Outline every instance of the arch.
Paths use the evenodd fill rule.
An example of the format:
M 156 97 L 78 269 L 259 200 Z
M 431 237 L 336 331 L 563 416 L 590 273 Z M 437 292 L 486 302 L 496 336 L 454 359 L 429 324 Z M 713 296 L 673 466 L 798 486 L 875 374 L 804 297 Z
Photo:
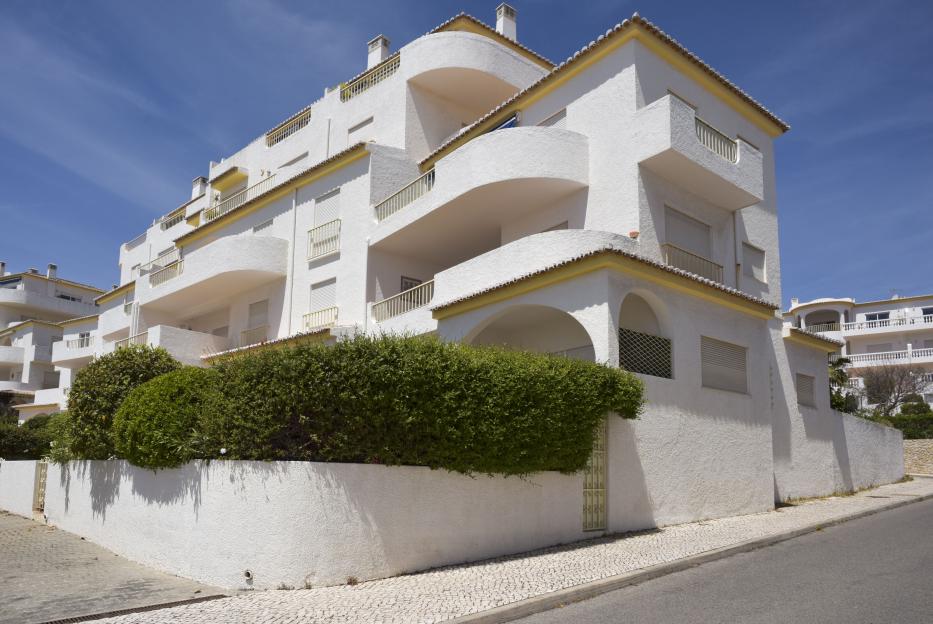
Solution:
M 830 323 L 840 323 L 845 322 L 843 312 L 837 309 L 819 309 L 807 313 L 803 319 L 805 328 Z
M 665 317 L 664 308 L 654 294 L 640 290 L 627 293 L 620 304 L 617 322 L 619 366 L 633 372 L 663 378 L 673 378 L 673 358 L 672 341 L 668 336 L 666 328 L 670 326 Z
M 634 289 L 627 292 L 623 297 L 618 309 L 618 315 L 616 321 L 618 328 L 631 330 L 658 336 L 669 337 L 670 322 L 666 307 L 654 293 L 640 289 Z
M 591 361 L 595 359 L 593 342 L 585 327 L 568 312 L 545 305 L 516 305 L 505 308 L 482 322 L 465 337 L 464 342 L 473 345 L 494 345 L 543 353 L 551 353 Z

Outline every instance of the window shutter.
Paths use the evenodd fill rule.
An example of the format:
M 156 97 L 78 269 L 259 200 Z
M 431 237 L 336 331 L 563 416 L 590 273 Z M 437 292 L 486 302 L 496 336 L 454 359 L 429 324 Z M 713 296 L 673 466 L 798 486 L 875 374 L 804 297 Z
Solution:
M 666 241 L 680 248 L 705 258 L 711 258 L 711 246 L 710 227 L 706 224 L 671 208 L 667 208 L 665 212 L 665 219 Z
M 747 348 L 704 336 L 701 336 L 701 352 L 702 386 L 712 388 L 742 393 L 747 393 Z
M 310 312 L 314 312 L 330 308 L 336 306 L 336 277 L 328 280 L 313 284 L 311 287 Z
M 314 225 L 317 226 L 333 221 L 339 218 L 340 210 L 340 189 L 338 188 L 323 195 L 315 199 L 314 212 Z
M 813 376 L 798 373 L 796 376 L 796 387 L 798 403 L 806 406 L 815 407 L 815 395 L 814 391 L 815 379 Z
M 762 282 L 766 282 L 765 267 L 765 252 L 758 248 L 743 242 L 743 265 L 742 269 L 744 275 Z

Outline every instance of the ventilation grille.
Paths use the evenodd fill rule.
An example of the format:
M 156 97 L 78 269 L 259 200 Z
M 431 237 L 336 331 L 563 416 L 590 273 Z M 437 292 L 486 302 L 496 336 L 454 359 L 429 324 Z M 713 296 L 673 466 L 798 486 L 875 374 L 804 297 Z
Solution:
M 619 359 L 620 367 L 631 372 L 671 379 L 672 375 L 672 344 L 669 339 L 623 328 L 619 330 Z

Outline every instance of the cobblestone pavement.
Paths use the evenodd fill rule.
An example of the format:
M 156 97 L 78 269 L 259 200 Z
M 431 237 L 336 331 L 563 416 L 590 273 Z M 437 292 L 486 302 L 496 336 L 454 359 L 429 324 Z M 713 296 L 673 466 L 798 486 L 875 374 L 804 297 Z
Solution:
M 5 512 L 0 512 L 0 624 L 27 624 L 166 603 L 222 593 L 220 590 L 166 574 L 129 561 L 72 534 Z
M 883 507 L 897 500 L 933 494 L 933 478 L 918 478 L 913 481 L 876 488 L 853 496 L 806 501 L 770 512 L 669 527 L 660 530 L 604 538 L 471 564 L 456 566 L 356 585 L 303 590 L 277 590 L 248 593 L 209 602 L 102 620 L 101 624 L 169 623 L 182 624 L 233 622 L 242 624 L 361 623 L 426 623 L 439 622 L 561 589 L 715 549 L 826 522 L 858 512 Z

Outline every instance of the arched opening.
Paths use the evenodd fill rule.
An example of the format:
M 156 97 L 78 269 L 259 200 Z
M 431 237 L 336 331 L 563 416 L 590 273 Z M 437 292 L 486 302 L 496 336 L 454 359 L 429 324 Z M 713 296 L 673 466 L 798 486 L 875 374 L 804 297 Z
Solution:
M 621 304 L 619 316 L 619 367 L 635 373 L 664 378 L 673 378 L 672 341 L 664 335 L 662 325 L 651 304 L 643 297 L 638 294 L 631 293 L 626 296 Z
M 836 310 L 819 310 L 808 313 L 804 318 L 804 323 L 806 328 L 816 331 L 839 331 L 839 322 L 844 322 L 842 314 Z
M 535 305 L 522 305 L 510 308 L 490 319 L 475 332 L 467 341 L 475 345 L 495 345 L 524 350 L 561 355 L 573 358 L 591 361 L 595 359 L 594 348 L 588 333 L 579 322 L 566 312 L 545 306 Z

